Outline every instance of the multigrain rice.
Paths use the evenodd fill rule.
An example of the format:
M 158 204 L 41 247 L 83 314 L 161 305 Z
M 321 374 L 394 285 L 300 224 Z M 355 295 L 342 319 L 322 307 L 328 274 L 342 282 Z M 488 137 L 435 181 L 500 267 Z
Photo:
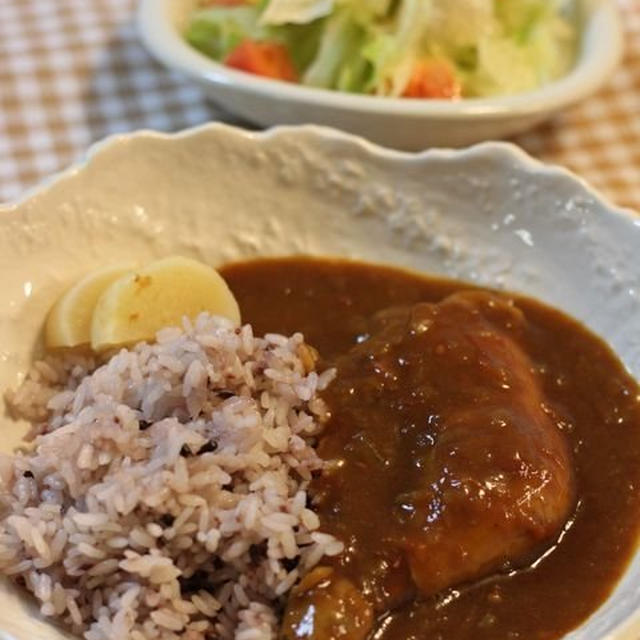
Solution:
M 326 556 L 340 553 L 343 544 L 319 530 L 318 516 L 307 508 L 307 485 L 322 463 L 310 443 L 321 429 L 327 411 L 318 393 L 330 383 L 334 371 L 316 372 L 314 351 L 304 343 L 302 335 L 254 337 L 250 325 L 235 329 L 223 319 L 203 314 L 193 323 L 159 332 L 156 343 L 119 351 L 102 366 L 83 356 L 51 357 L 35 364 L 22 387 L 7 398 L 13 413 L 32 421 L 33 449 L 0 459 L 0 570 L 35 594 L 43 615 L 55 617 L 88 640 L 212 639 L 261 640 L 275 637 L 284 596 L 302 574 Z

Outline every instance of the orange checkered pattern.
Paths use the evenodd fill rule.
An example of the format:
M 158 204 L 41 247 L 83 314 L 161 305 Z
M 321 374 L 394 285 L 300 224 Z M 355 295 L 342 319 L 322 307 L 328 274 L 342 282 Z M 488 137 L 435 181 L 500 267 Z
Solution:
M 626 34 L 626 54 L 623 63 L 602 91 L 543 125 L 513 140 L 534 156 L 545 161 L 565 166 L 583 177 L 617 204 L 632 208 L 640 212 L 640 0 L 619 0 Z
M 172 131 L 211 120 L 234 121 L 205 100 L 198 88 L 183 78 L 155 64 L 139 42 L 133 22 L 136 0 L 0 0 L 0 200 L 11 200 L 45 176 L 63 168 L 81 155 L 88 145 L 108 134 L 144 128 Z M 627 36 L 627 57 L 604 91 L 538 128 L 513 140 L 539 159 L 568 166 L 596 186 L 614 202 L 640 210 L 640 1 L 620 0 Z

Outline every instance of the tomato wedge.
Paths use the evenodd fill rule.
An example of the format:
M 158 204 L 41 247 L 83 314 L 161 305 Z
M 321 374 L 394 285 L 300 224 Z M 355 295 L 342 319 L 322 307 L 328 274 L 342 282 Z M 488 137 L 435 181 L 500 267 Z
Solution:
M 456 77 L 453 66 L 449 62 L 442 60 L 425 60 L 415 64 L 411 77 L 402 95 L 411 98 L 431 98 L 454 99 L 461 97 L 461 86 Z
M 228 66 L 260 76 L 292 82 L 298 81 L 298 74 L 287 49 L 283 44 L 275 42 L 260 42 L 248 40 L 244 40 L 225 57 L 224 63 Z

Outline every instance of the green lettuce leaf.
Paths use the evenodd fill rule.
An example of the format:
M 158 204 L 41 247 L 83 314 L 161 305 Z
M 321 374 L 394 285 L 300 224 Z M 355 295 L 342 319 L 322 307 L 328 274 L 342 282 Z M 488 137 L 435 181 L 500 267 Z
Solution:
M 363 39 L 364 33 L 361 27 L 353 18 L 349 11 L 344 9 L 336 11 L 326 20 L 316 56 L 304 73 L 303 82 L 311 86 L 326 88 L 336 88 L 341 68 L 345 62 L 349 60 L 351 55 L 356 55 Z
M 216 7 L 208 8 L 194 13 L 185 34 L 187 41 L 193 46 L 208 56 L 220 61 L 244 39 L 270 39 L 270 32 L 259 24 L 259 8 L 255 6 Z
M 274 38 L 286 45 L 293 61 L 297 69 L 301 71 L 307 68 L 316 56 L 318 52 L 325 25 L 325 19 L 319 19 L 307 24 L 301 25 L 284 25 L 271 28 L 271 32 Z

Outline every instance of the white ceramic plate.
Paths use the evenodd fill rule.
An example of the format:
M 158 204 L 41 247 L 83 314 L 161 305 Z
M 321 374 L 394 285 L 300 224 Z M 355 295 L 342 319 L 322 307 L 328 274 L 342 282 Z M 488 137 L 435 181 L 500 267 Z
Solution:
M 580 319 L 609 342 L 634 374 L 640 377 L 640 260 L 640 221 L 630 212 L 615 209 L 576 177 L 560 169 L 541 165 L 511 145 L 490 142 L 464 151 L 432 151 L 417 156 L 389 151 L 332 130 L 313 127 L 277 129 L 256 134 L 212 124 L 172 136 L 149 132 L 115 137 L 94 148 L 86 161 L 29 194 L 22 202 L 0 209 L 0 388 L 16 385 L 31 358 L 47 309 L 64 287 L 91 268 L 133 258 L 142 261 L 176 252 L 216 264 L 243 258 L 292 254 L 336 255 L 388 263 L 524 292 L 558 307 Z M 640 559 L 638 555 L 614 595 L 583 627 L 566 637 L 572 640 L 636 640 L 640 635 Z M 33 609 L 5 584 L 0 586 L 0 638 L 18 640 L 54 640 L 65 636 L 35 616 Z M 6 451 L 19 440 L 22 430 L 4 417 L 2 447 Z
M 197 0 L 139 0 L 138 25 L 143 40 L 154 56 L 162 63 L 185 74 L 200 85 L 211 99 L 231 112 L 260 125 L 315 123 L 334 126 L 394 148 L 417 150 L 432 146 L 461 146 L 484 140 L 509 136 L 533 126 L 558 111 L 588 96 L 608 81 L 622 54 L 623 38 L 616 0 L 577 0 L 583 14 L 583 36 L 577 63 L 567 76 L 537 90 L 512 96 L 454 101 L 379 98 L 318 89 L 262 78 L 228 68 L 208 58 L 187 44 L 182 35 L 190 12 Z

